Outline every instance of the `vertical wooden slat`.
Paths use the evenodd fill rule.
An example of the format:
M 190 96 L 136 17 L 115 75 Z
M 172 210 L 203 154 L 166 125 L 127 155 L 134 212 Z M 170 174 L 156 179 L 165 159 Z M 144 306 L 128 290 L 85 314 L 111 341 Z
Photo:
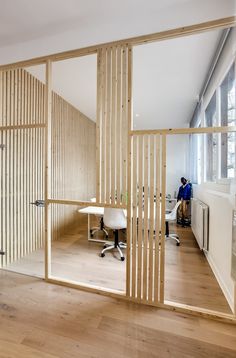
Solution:
M 161 169 L 162 176 L 161 179 L 161 243 L 160 264 L 160 302 L 164 304 L 164 282 L 165 260 L 165 208 L 166 204 L 165 200 L 166 194 L 166 135 L 162 135 L 161 157 L 162 158 Z
M 139 160 L 138 165 L 138 270 L 137 291 L 137 298 L 140 299 L 142 298 L 142 262 L 143 254 L 142 256 L 143 251 L 142 247 L 143 229 L 143 218 L 142 220 L 143 214 L 143 161 L 143 138 L 141 135 L 138 139 L 138 151 L 139 155 L 138 156 Z
M 143 282 L 143 299 L 146 300 L 147 298 L 148 283 L 147 276 L 147 271 L 148 249 L 148 182 L 149 158 L 148 154 L 149 144 L 149 136 L 145 135 L 144 138 L 144 226 L 143 247 L 143 278 L 142 276 Z
M 2 182 L 3 171 L 2 162 L 2 156 L 3 150 L 0 150 L 0 250 L 2 250 L 3 246 L 3 239 L 4 241 L 2 234 L 3 221 L 2 220 L 2 209 L 3 211 L 2 204 L 3 199 Z M 3 80 L 2 71 L 0 71 L 0 125 L 2 125 L 2 121 L 3 115 L 2 110 L 3 112 L 3 103 L 2 98 L 3 90 L 2 85 L 3 87 Z M 0 259 L 0 267 L 4 266 L 3 265 L 3 256 L 1 256 Z M 2 135 L 2 131 L 0 131 L 0 144 L 3 144 L 2 139 L 3 141 Z
M 10 224 L 9 220 L 10 216 L 10 195 L 9 197 L 10 189 L 9 185 L 10 179 L 10 138 L 9 131 L 6 136 L 6 193 L 5 191 L 6 215 L 5 217 L 6 221 L 6 234 L 8 238 L 7 242 L 6 243 L 6 259 L 7 265 L 10 261 L 10 259 L 11 251 L 10 253 L 11 245 L 11 238 L 9 235 Z M 6 112 L 7 124 L 8 122 L 11 126 L 10 113 L 10 75 L 11 75 L 9 70 L 7 73 L 7 84 L 6 82 L 7 87 L 6 91 L 7 93 Z
M 115 136 L 116 128 L 116 100 L 117 94 L 116 90 L 117 86 L 116 81 L 116 65 L 117 67 L 116 58 L 116 47 L 113 47 L 112 50 L 111 58 L 112 62 L 111 69 L 111 112 L 110 123 L 111 131 L 110 138 L 111 140 L 110 145 L 111 159 L 110 157 L 111 163 L 111 168 L 110 166 L 111 174 L 110 172 L 111 180 L 111 192 L 110 196 L 112 205 L 115 205 L 116 191 L 115 183 L 116 173 L 116 134 Z
M 17 242 L 17 258 L 18 260 L 21 256 L 21 241 L 20 243 L 21 235 L 21 222 L 22 220 L 20 219 L 21 215 L 21 191 L 22 193 L 21 186 L 21 172 L 20 167 L 21 147 L 20 148 L 21 141 L 21 137 L 18 130 L 18 132 L 16 132 L 17 140 L 16 167 L 17 185 L 16 189 L 17 195 L 17 207 L 16 211 L 17 231 L 17 236 L 16 234 Z M 21 108 L 21 73 L 22 73 L 21 69 L 18 69 L 17 72 L 17 122 L 18 126 L 20 124 Z
M 5 149 L 3 154 L 2 152 L 2 173 L 3 171 L 2 178 L 2 228 L 1 233 L 3 238 L 7 238 L 6 223 L 6 219 L 5 221 L 6 213 L 6 203 L 5 199 L 7 194 L 6 191 L 6 151 Z M 7 240 L 3 240 L 2 243 L 2 249 L 5 253 L 6 252 L 7 246 Z M 6 144 L 6 132 L 2 131 L 2 142 L 5 146 Z M 2 264 L 4 267 L 7 263 L 7 255 L 6 253 L 3 257 Z M 5 92 L 7 88 L 3 87 L 3 91 Z M 5 103 L 4 101 L 3 106 L 3 110 L 4 111 Z M 4 116 L 4 112 L 3 113 Z
M 51 125 L 52 103 L 52 79 L 51 75 L 52 71 L 52 65 L 51 61 L 47 61 L 46 66 L 46 115 L 45 122 L 46 120 L 45 139 L 45 181 L 44 185 L 45 189 L 45 278 L 48 279 L 51 273 L 51 208 L 47 201 L 51 196 L 51 136 Z
M 127 204 L 127 139 L 128 139 L 126 134 L 128 129 L 127 116 L 127 108 L 128 104 L 127 97 L 127 86 L 128 88 L 127 81 L 127 49 L 124 45 L 122 55 L 122 130 L 123 134 L 122 145 L 122 195 L 122 202 L 123 204 Z
M 132 268 L 132 297 L 136 298 L 137 288 L 137 203 L 138 205 L 137 194 L 138 190 L 137 185 L 137 138 L 135 135 L 133 138 L 133 143 L 132 160 L 133 164 L 132 171 L 133 175 L 132 200 L 132 212 L 131 210 L 132 216 Z
M 121 72 L 121 51 L 122 51 L 120 46 L 118 46 L 117 49 L 117 81 L 116 112 L 116 188 L 117 204 L 121 204 L 121 150 L 122 136 L 121 115 L 121 81 L 122 77 Z
M 106 105 L 107 109 L 106 124 L 106 159 L 105 157 L 106 163 L 106 203 L 110 203 L 111 187 L 111 61 L 112 49 L 108 47 L 107 52 L 107 67 L 106 72 L 107 70 L 106 76 L 107 90 L 106 97 L 107 101 Z
M 103 87 L 103 72 L 102 74 L 103 59 L 101 51 L 99 51 L 97 55 L 97 106 L 96 127 L 96 202 L 101 202 L 101 165 L 100 161 L 102 148 L 101 147 L 101 125 L 103 109 L 102 93 Z
M 13 163 L 13 183 L 12 187 L 13 205 L 13 241 L 14 239 L 13 260 L 15 261 L 17 258 L 18 243 L 17 240 L 17 201 L 18 189 L 17 184 L 18 186 L 17 169 L 17 147 L 18 139 L 17 130 L 12 133 L 13 137 L 13 159 L 12 157 Z M 18 118 L 18 112 L 17 106 L 18 102 L 17 100 L 18 94 L 17 92 L 18 88 L 17 84 L 18 80 L 18 70 L 14 70 L 14 94 L 13 98 L 14 114 L 13 112 L 14 119 L 14 123 L 17 124 Z
M 156 198 L 155 209 L 155 247 L 154 268 L 154 301 L 157 302 L 159 298 L 159 242 L 160 220 L 160 168 L 160 136 L 156 134 L 155 139 L 155 152 L 156 156 L 155 161 L 155 194 Z
M 11 131 L 9 134 L 10 134 L 10 148 L 9 152 L 10 160 L 9 183 L 9 206 L 10 212 L 9 210 L 10 215 L 9 220 L 9 235 L 11 244 L 10 259 L 12 262 L 14 259 L 15 244 L 14 233 L 14 132 Z M 13 69 L 10 73 L 10 119 L 13 126 L 15 124 L 14 119 L 15 121 L 14 111 L 15 113 L 14 102 L 14 71 Z
M 131 213 L 131 182 L 132 178 L 131 173 L 131 164 L 132 160 L 131 155 L 131 149 L 132 145 L 131 138 L 129 135 L 132 125 L 132 49 L 130 46 L 127 53 L 128 57 L 127 72 L 127 100 L 126 98 L 127 106 L 127 122 L 126 131 L 124 131 L 124 135 L 126 138 L 127 145 L 126 150 L 127 150 L 126 154 L 128 169 L 126 165 L 127 181 L 128 182 L 127 189 L 127 210 L 128 214 L 127 221 L 127 254 L 126 275 L 126 291 L 130 296 L 131 270 L 132 261 L 131 258 L 131 238 L 132 232 L 131 227 L 132 223 L 132 219 L 130 215 Z
M 154 272 L 153 265 L 153 248 L 154 226 L 154 138 L 151 134 L 150 139 L 150 151 L 149 155 L 150 161 L 150 169 L 149 186 L 150 190 L 149 199 L 149 252 L 148 273 L 149 279 L 148 288 L 148 300 L 152 302 L 153 296 L 153 270 Z
M 107 102 L 106 98 L 107 88 L 106 74 L 107 62 L 107 53 L 106 49 L 102 49 L 100 53 L 101 53 L 102 61 L 102 80 L 101 78 L 102 86 L 102 99 L 101 97 L 102 105 L 102 115 L 100 123 L 100 130 L 102 139 L 101 142 L 101 195 L 101 202 L 105 202 L 106 192 L 105 188 L 106 184 L 105 180 L 105 176 L 106 170 L 105 172 L 106 148 L 106 128 L 107 106 Z

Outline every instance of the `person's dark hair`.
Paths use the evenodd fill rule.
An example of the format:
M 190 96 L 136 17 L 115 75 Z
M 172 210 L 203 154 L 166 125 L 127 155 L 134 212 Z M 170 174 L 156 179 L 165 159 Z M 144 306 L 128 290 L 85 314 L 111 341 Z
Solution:
M 186 182 L 187 184 L 187 179 L 183 177 L 181 177 L 181 183 L 185 184 Z

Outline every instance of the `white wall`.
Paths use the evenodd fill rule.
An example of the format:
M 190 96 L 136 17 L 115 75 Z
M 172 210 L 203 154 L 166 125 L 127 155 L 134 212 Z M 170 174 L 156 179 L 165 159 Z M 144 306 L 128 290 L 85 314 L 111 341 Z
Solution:
M 234 304 L 234 283 L 231 277 L 231 257 L 232 235 L 232 211 L 234 207 L 234 197 L 230 192 L 228 193 L 220 192 L 218 188 L 215 187 L 214 183 L 208 183 L 210 184 L 194 185 L 193 190 L 193 196 L 201 200 L 209 206 L 209 250 L 206 254 L 207 259 L 229 303 L 233 310 Z M 225 184 L 224 186 L 223 190 L 227 191 Z
M 178 193 L 178 189 L 181 184 L 179 179 L 184 176 L 184 177 L 189 178 L 189 167 L 188 163 L 189 153 L 189 135 L 168 135 L 167 138 L 167 151 L 166 160 L 167 164 L 166 173 L 166 193 L 171 195 L 171 197 L 174 197 L 174 192 Z

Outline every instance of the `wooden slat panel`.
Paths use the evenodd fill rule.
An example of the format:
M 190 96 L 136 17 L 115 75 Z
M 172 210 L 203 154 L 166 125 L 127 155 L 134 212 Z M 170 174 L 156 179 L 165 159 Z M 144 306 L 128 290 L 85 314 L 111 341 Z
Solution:
M 26 129 L 20 131 L 15 128 L 20 125 L 32 124 L 31 129 L 34 126 L 36 106 L 35 101 L 35 92 L 36 80 L 25 71 L 18 69 L 1 73 L 1 101 L 1 117 L 0 121 L 1 137 L 2 144 L 6 146 L 1 152 L 1 211 L 0 215 L 1 227 L 1 248 L 6 251 L 6 255 L 2 258 L 1 263 L 4 266 L 16 260 L 37 247 L 36 240 L 37 222 L 35 225 L 35 211 L 30 209 L 29 202 L 35 194 L 36 162 L 36 157 L 43 157 L 36 154 L 37 147 L 35 143 L 35 133 L 41 132 L 40 136 L 42 136 L 42 130 Z M 9 127 L 12 131 L 7 131 Z
M 132 263 L 131 268 L 132 285 L 131 296 L 135 300 L 145 302 L 158 302 L 160 289 L 159 278 L 160 271 L 159 266 L 159 233 L 161 232 L 162 238 L 165 237 L 165 211 L 162 217 L 162 225 L 160 228 L 160 207 L 165 206 L 165 199 L 163 205 L 160 201 L 160 196 L 165 198 L 165 176 L 162 180 L 162 190 L 160 193 L 160 175 L 163 171 L 165 167 L 165 142 L 163 142 L 163 147 L 160 152 L 160 139 L 158 135 L 146 135 L 133 136 L 131 175 L 132 185 L 131 206 L 129 210 L 131 219 L 130 232 L 132 233 L 130 259 Z
M 127 46 L 110 47 L 102 49 L 98 53 L 98 68 L 100 83 L 100 87 L 98 87 L 98 120 L 97 128 L 100 132 L 100 137 L 97 133 L 97 139 L 101 142 L 98 164 L 100 172 L 98 176 L 97 191 L 97 199 L 101 203 L 112 204 L 113 208 L 121 203 L 127 205 L 127 168 L 128 162 L 127 158 L 128 152 L 128 108 L 129 104 L 128 95 L 128 77 L 129 73 L 128 66 L 129 52 Z

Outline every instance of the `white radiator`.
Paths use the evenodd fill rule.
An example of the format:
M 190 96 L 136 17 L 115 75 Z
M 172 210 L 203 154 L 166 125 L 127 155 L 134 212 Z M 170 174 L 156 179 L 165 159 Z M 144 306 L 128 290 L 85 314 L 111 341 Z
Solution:
M 209 245 L 209 207 L 204 203 L 197 199 L 193 198 L 191 202 L 191 225 L 193 233 L 196 239 L 201 250 L 203 249 L 204 250 L 208 251 Z

